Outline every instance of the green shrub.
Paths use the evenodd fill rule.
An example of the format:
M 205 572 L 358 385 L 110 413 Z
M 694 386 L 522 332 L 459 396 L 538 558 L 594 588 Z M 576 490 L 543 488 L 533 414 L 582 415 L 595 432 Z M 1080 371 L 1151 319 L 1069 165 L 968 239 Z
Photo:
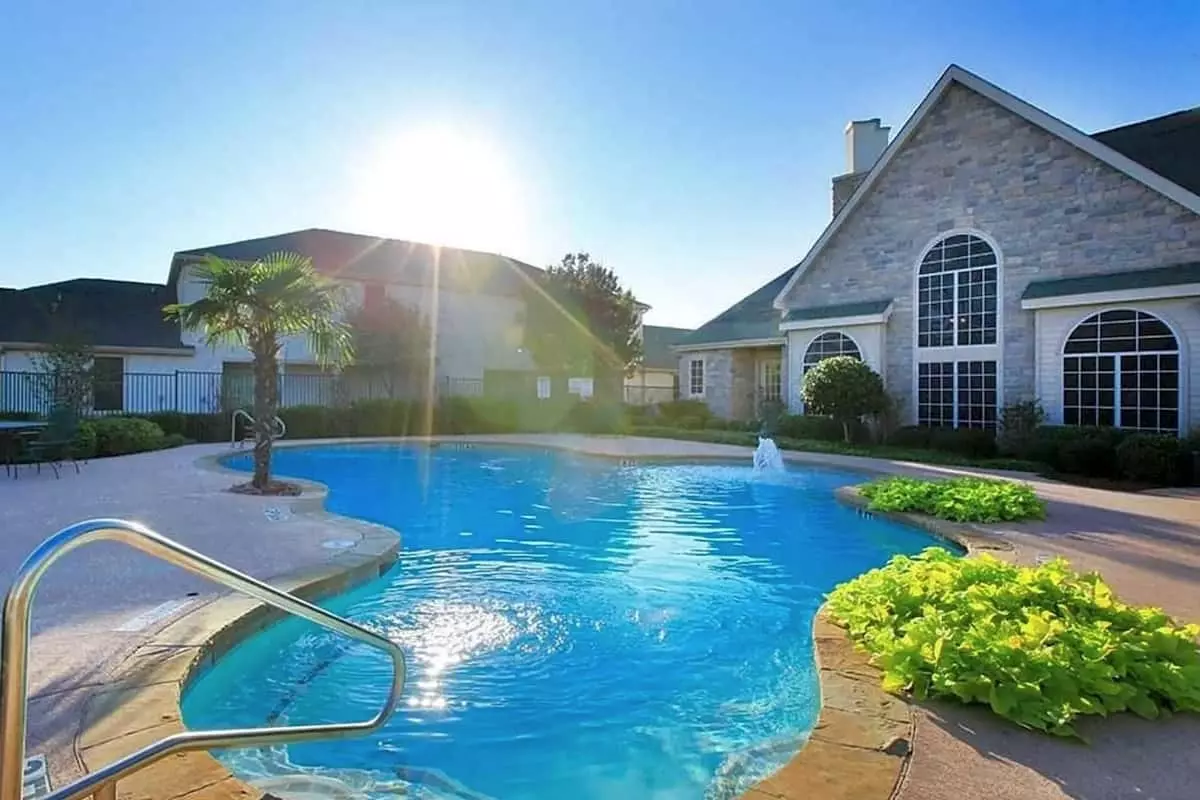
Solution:
M 1142 433 L 1127 436 L 1116 448 L 1116 457 L 1121 477 L 1133 481 L 1162 485 L 1174 485 L 1180 482 L 1184 465 L 1182 461 L 1185 454 L 1182 441 L 1173 436 Z
M 829 416 L 813 414 L 798 414 L 796 415 L 784 415 L 777 421 L 776 430 L 779 436 L 796 439 L 807 439 L 823 441 L 843 441 L 845 434 L 842 424 Z M 853 440 L 861 440 L 863 432 L 862 423 L 856 420 L 852 425 L 851 436 Z
M 1135 607 L 1119 602 L 1098 575 L 1075 575 L 1061 559 L 1036 567 L 1018 567 L 987 556 L 959 560 L 940 548 L 931 548 L 914 558 L 901 556 L 837 588 L 829 595 L 828 610 L 884 671 L 883 686 L 889 691 L 989 705 L 995 713 L 1025 727 L 1063 736 L 1077 735 L 1072 723 L 1081 715 L 1113 713 L 1128 710 L 1151 719 L 1166 711 L 1200 711 L 1200 653 L 1195 642 L 1200 626 L 1179 626 L 1159 609 Z
M 1045 421 L 1046 415 L 1039 401 L 1033 400 L 1008 404 L 1001 411 L 999 419 L 999 429 L 997 437 L 997 446 L 1000 454 L 1011 457 L 1028 458 L 1035 444 L 1038 431 Z
M 96 454 L 100 456 L 112 456 L 161 449 L 165 437 L 162 428 L 146 419 L 121 417 L 101 417 L 90 422 L 96 436 Z
M 84 420 L 79 423 L 72 445 L 72 454 L 75 458 L 85 460 L 96 456 L 98 439 L 95 427 L 91 421 Z
M 873 481 L 859 487 L 859 491 L 869 501 L 868 510 L 887 512 L 916 512 L 958 522 L 977 522 L 984 523 L 1045 518 L 1045 504 L 1028 485 L 1004 481 L 966 477 L 935 481 L 898 477 L 892 477 Z
M 977 459 L 985 459 L 997 456 L 997 448 L 995 436 L 990 430 L 975 428 L 961 427 L 957 428 L 934 428 L 931 433 L 930 446 L 935 449 Z
M 568 410 L 563 421 L 562 428 L 574 432 L 594 434 L 618 434 L 626 432 L 631 426 L 622 405 L 590 401 L 581 401 L 573 404 Z
M 886 442 L 887 446 L 902 448 L 930 448 L 934 429 L 926 426 L 902 426 L 892 431 L 887 435 Z
M 717 420 L 707 405 L 702 400 L 676 400 L 658 404 L 657 408 L 659 424 L 669 427 L 674 427 L 686 429 L 702 429 L 708 427 Z
M 801 392 L 805 407 L 815 413 L 830 415 L 843 426 L 844 440 L 848 443 L 853 442 L 851 425 L 868 415 L 879 414 L 887 410 L 890 402 L 881 377 L 861 360 L 848 356 L 837 356 L 825 359 L 809 369 L 803 378 Z
M 179 433 L 171 433 L 165 435 L 162 441 L 162 448 L 172 448 L 181 446 L 191 444 L 191 440 Z
M 1119 474 L 1116 450 L 1126 434 L 1118 429 L 1098 427 L 1059 427 L 1043 426 L 1038 433 L 1039 460 L 1050 465 L 1055 471 L 1070 475 L 1100 478 L 1118 478 Z
M 155 413 L 136 415 L 159 426 L 166 435 L 179 434 L 192 441 L 205 442 L 230 441 L 230 415 L 223 413 L 202 413 L 156 412 Z

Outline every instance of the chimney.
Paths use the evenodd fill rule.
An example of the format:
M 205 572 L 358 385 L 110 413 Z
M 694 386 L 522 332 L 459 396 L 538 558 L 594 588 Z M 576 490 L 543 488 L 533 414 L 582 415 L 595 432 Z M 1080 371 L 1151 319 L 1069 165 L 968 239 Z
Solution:
M 867 120 L 851 121 L 846 128 L 846 147 L 847 173 L 833 178 L 833 216 L 837 214 L 849 199 L 886 148 L 889 140 L 890 128 L 882 126 L 879 117 Z

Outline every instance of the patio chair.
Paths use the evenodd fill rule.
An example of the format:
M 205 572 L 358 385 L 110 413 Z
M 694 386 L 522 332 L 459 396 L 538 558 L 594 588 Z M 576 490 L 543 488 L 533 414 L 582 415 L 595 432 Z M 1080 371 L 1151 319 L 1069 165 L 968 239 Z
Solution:
M 60 466 L 66 461 L 70 461 L 74 467 L 77 475 L 80 471 L 78 462 L 75 456 L 75 438 L 80 426 L 78 416 L 74 410 L 66 408 L 52 410 L 47 419 L 47 426 L 41 430 L 37 436 L 26 443 L 26 452 L 36 466 L 39 475 L 42 463 L 48 464 L 54 472 L 56 479 L 60 477 Z

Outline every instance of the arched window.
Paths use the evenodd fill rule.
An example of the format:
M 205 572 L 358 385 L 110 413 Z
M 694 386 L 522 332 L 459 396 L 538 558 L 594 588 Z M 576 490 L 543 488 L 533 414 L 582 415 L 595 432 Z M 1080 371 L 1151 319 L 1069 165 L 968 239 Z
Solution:
M 825 359 L 837 356 L 850 356 L 861 361 L 861 354 L 854 340 L 840 332 L 826 332 L 815 338 L 808 347 L 803 358 L 802 372 L 806 373 L 814 366 Z
M 1065 342 L 1063 364 L 1063 419 L 1067 425 L 1099 425 L 1177 433 L 1179 426 L 1179 346 L 1174 334 L 1163 321 L 1148 313 L 1134 310 L 1108 310 L 1091 316 L 1077 325 Z
M 918 347 L 946 347 L 997 344 L 998 273 L 998 259 L 992 247 L 981 238 L 968 234 L 955 234 L 947 237 L 936 243 L 924 256 L 918 269 Z

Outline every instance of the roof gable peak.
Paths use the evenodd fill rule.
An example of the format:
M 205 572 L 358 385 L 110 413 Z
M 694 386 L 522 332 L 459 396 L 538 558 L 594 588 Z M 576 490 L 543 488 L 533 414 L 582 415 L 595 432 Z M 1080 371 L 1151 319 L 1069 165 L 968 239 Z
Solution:
M 787 308 L 786 298 L 818 256 L 862 200 L 868 194 L 892 160 L 904 147 L 920 125 L 953 84 L 963 86 L 1070 144 L 1195 213 L 1200 215 L 1200 196 L 1131 159 L 1105 144 L 953 62 L 942 74 L 849 198 L 827 226 L 803 259 L 797 264 L 791 277 L 773 300 L 774 307 L 782 310 Z

